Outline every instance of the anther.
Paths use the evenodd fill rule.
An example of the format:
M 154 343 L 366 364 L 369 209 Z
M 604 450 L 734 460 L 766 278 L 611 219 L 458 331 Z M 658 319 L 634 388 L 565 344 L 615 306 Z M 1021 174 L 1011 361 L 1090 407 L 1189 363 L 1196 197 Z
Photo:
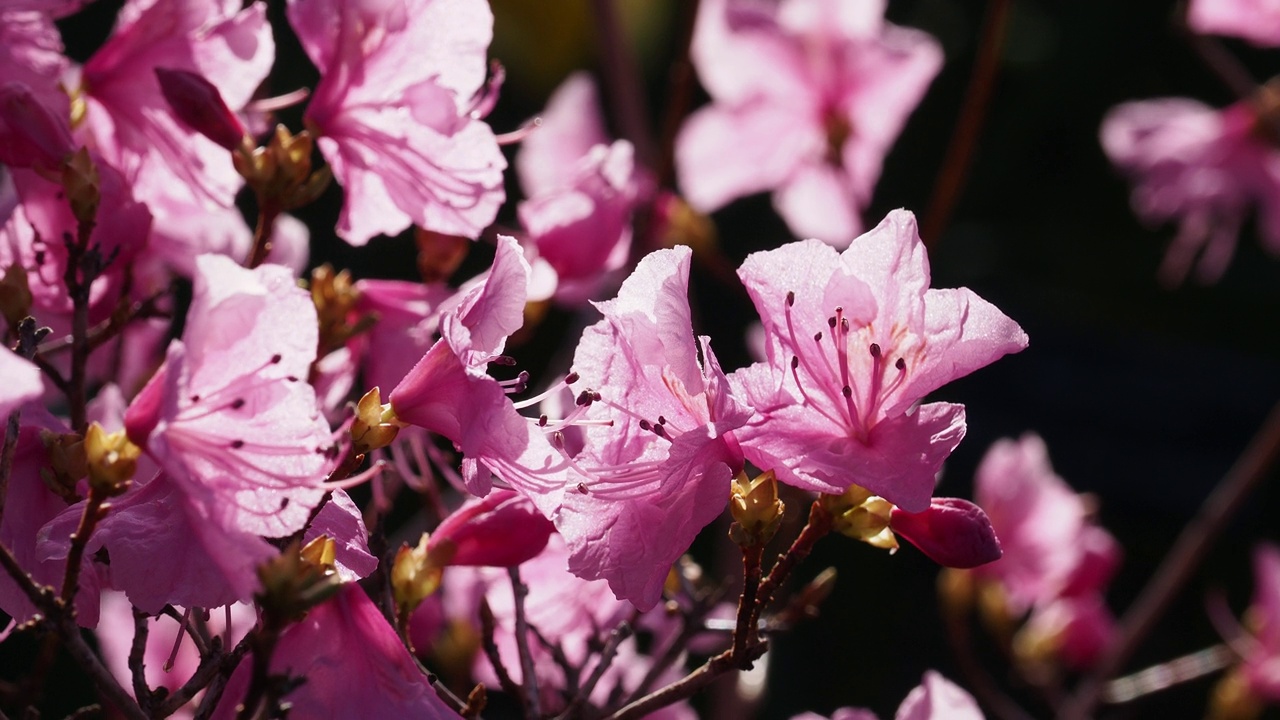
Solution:
M 645 431 L 651 430 L 653 426 L 648 420 L 642 419 L 639 423 L 640 428 Z
M 230 404 L 230 408 L 234 410 L 239 410 L 244 406 L 246 401 L 242 398 L 237 398 Z
M 577 372 L 571 372 L 565 377 L 564 382 L 567 384 L 572 384 L 578 381 L 580 376 Z
M 581 392 L 575 399 L 575 404 L 579 406 L 588 406 L 594 401 L 593 391 L 588 389 Z
M 793 355 L 790 364 L 793 371 L 797 369 L 799 365 L 799 360 L 798 356 Z
M 788 307 L 794 306 L 795 300 L 795 295 L 794 291 L 788 291 L 786 298 L 786 302 Z
M 834 329 L 837 323 L 837 318 L 834 316 L 830 316 L 827 321 L 829 328 Z
M 852 398 L 852 389 L 850 385 L 845 385 L 842 389 L 842 393 L 845 398 Z
M 904 358 L 899 357 L 895 363 L 895 368 L 901 371 L 906 369 L 906 363 Z
M 872 357 L 877 359 L 881 357 L 882 351 L 880 346 L 876 343 L 871 343 L 869 350 Z
M 666 434 L 664 426 L 660 425 L 657 425 L 652 427 L 654 434 L 660 437 L 665 437 Z
M 490 363 L 502 366 L 514 366 L 516 362 L 515 358 L 505 355 L 499 355 L 490 360 Z
M 279 364 L 282 360 L 282 355 L 278 353 L 273 355 L 271 359 L 269 364 Z
M 236 439 L 231 442 L 230 447 L 233 449 L 240 449 L 245 445 L 245 441 L 240 439 Z
M 544 414 L 539 416 L 538 423 L 538 427 L 545 427 L 548 422 L 548 416 Z
M 823 337 L 823 333 L 820 331 L 816 333 L 815 332 L 814 338 L 813 338 L 815 342 L 821 342 L 821 341 Z
M 579 482 L 576 487 L 578 492 L 585 495 L 589 493 L 587 486 L 583 483 Z
M 665 417 L 661 415 L 658 418 L 658 423 L 661 425 L 665 425 L 667 421 Z

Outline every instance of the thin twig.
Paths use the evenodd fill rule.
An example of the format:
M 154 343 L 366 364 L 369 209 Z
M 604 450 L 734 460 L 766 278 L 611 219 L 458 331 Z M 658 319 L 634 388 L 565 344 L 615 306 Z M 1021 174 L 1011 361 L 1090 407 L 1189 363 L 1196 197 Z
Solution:
M 132 609 L 134 624 L 134 634 L 127 662 L 131 677 L 134 697 L 139 704 L 147 711 L 151 710 L 152 700 L 152 692 L 147 682 L 145 674 L 145 654 L 149 632 L 149 616 L 136 608 Z
M 91 486 L 89 496 L 82 512 L 80 521 L 76 531 L 71 537 L 71 545 L 67 556 L 63 582 L 60 594 L 62 600 L 68 607 L 72 607 L 79 590 L 79 578 L 84 553 L 89 539 L 102 513 L 105 498 L 99 490 Z
M 599 655 L 598 660 L 587 680 L 575 694 L 574 698 L 558 716 L 555 720 L 568 720 L 576 716 L 577 711 L 589 698 L 594 689 L 611 665 L 615 657 L 620 644 L 632 636 L 633 632 L 631 624 L 625 621 L 612 630 L 609 637 Z
M 245 636 L 230 652 L 224 652 L 218 638 L 214 639 L 215 648 L 207 655 L 203 657 L 201 663 L 188 681 L 166 698 L 159 706 L 156 713 L 158 717 L 166 717 L 174 713 L 188 702 L 202 689 L 209 688 L 206 697 L 213 692 L 214 683 L 221 678 L 224 682 L 234 671 L 250 648 L 249 636 Z M 222 694 L 220 685 L 218 695 Z
M 764 547 L 763 542 L 742 547 L 744 582 L 737 613 L 737 619 L 732 641 L 732 651 L 735 657 L 742 657 L 748 644 L 757 636 L 755 617 L 758 617 L 757 594 L 760 588 L 762 573 L 761 565 Z
M 731 648 L 711 658 L 704 664 L 683 678 L 640 699 L 629 704 L 605 718 L 604 720 L 627 720 L 643 717 L 656 710 L 689 698 L 721 676 L 732 670 L 737 669 L 742 661 L 753 662 L 767 650 L 767 642 L 760 641 L 748 646 L 746 653 L 741 659 L 735 659 Z
M 777 561 L 760 585 L 754 611 L 750 618 L 751 625 L 756 626 L 763 610 L 771 603 L 773 595 L 790 574 L 796 565 L 810 554 L 815 542 L 830 532 L 832 525 L 831 515 L 818 501 L 814 501 L 811 507 L 808 522 L 789 548 Z
M 1058 715 L 1065 720 L 1082 720 L 1089 717 L 1100 699 L 1107 680 L 1118 672 L 1161 618 L 1170 604 L 1206 556 L 1218 537 L 1252 492 L 1264 480 L 1280 454 L 1280 402 L 1271 411 L 1260 429 L 1234 464 L 1203 503 L 1198 514 L 1185 527 L 1155 573 L 1122 618 L 1114 640 L 1091 671 L 1080 683 Z
M 974 150 L 983 127 L 998 73 L 1001 51 L 1014 0 L 988 0 L 978 46 L 978 52 L 955 130 L 950 141 L 922 226 L 921 236 L 927 248 L 932 249 L 939 243 L 966 181 Z
M 507 569 L 511 581 L 514 599 L 515 633 L 517 646 L 521 662 L 523 695 L 526 709 L 526 716 L 532 720 L 540 716 L 540 707 L 534 663 L 529 644 L 529 632 L 524 603 L 528 593 L 528 587 L 521 582 L 518 567 L 512 566 Z
M 481 598 L 479 611 L 481 622 L 483 648 L 498 678 L 500 686 L 504 692 L 514 697 L 519 697 L 520 693 L 519 686 L 513 681 L 502 660 L 494 638 L 495 624 L 495 619 L 491 609 L 486 599 Z

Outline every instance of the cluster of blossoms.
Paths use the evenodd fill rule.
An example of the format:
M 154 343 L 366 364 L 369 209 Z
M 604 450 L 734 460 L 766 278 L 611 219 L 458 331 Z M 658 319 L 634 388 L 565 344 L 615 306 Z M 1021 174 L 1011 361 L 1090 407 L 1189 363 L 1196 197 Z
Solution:
M 1232 258 L 1240 230 L 1250 212 L 1256 210 L 1256 224 L 1264 247 L 1273 255 L 1280 254 L 1280 122 L 1280 95 L 1273 81 L 1255 88 L 1232 88 L 1247 95 L 1227 108 L 1216 109 L 1192 98 L 1166 98 L 1129 102 L 1112 109 L 1102 123 L 1101 145 L 1113 164 L 1133 181 L 1132 205 L 1140 219 L 1153 224 L 1176 220 L 1179 228 L 1158 273 L 1166 285 L 1179 285 L 1194 270 L 1197 281 L 1212 284 L 1222 277 Z M 1239 36 L 1260 47 L 1280 47 L 1280 12 L 1270 4 L 1229 0 L 1194 0 L 1187 5 L 1186 23 L 1194 34 Z
M 943 63 L 940 45 L 925 33 L 885 22 L 885 2 L 703 0 L 689 50 L 711 102 L 671 134 L 678 188 L 639 160 L 631 141 L 609 137 L 593 80 L 576 73 L 555 91 L 539 121 L 503 136 L 487 124 L 505 76 L 487 57 L 494 19 L 485 0 L 288 0 L 283 19 L 320 75 L 314 89 L 264 97 L 277 46 L 264 1 L 127 0 L 107 41 L 80 66 L 65 54 L 56 24 L 88 1 L 0 0 L 0 300 L 6 348 L 0 350 L 0 416 L 6 418 L 0 477 L 0 609 L 12 619 L 0 640 L 36 627 L 63 643 L 122 718 L 475 717 L 499 690 L 528 717 L 694 717 L 686 698 L 709 679 L 760 659 L 773 632 L 805 613 L 825 589 L 817 580 L 792 607 L 773 602 L 792 567 L 830 531 L 894 550 L 900 537 L 943 566 L 968 570 L 1004 623 L 1026 619 L 1013 643 L 1021 659 L 1087 669 L 1115 634 L 1102 596 L 1118 562 L 1117 544 L 1052 470 L 1038 438 L 997 444 L 977 474 L 977 502 L 934 494 L 943 465 L 967 433 L 964 406 L 926 400 L 944 386 L 1028 345 L 1020 325 L 970 289 L 935 289 L 914 214 L 896 209 L 867 231 L 862 223 L 886 153 Z M 1246 105 L 1218 114 L 1203 108 L 1134 106 L 1118 110 L 1103 129 L 1108 152 L 1140 180 L 1135 202 L 1146 217 L 1184 221 L 1167 273 L 1180 278 L 1212 224 L 1204 271 L 1219 274 L 1242 213 L 1273 190 L 1268 148 L 1269 114 Z M 798 241 L 748 255 L 736 271 L 764 329 L 761 359 L 727 370 L 696 326 L 688 295 L 697 257 L 664 207 L 707 212 L 766 189 Z M 332 180 L 344 193 L 334 233 L 354 247 L 412 230 L 423 281 L 358 279 L 324 265 L 309 272 L 309 229 L 288 214 L 318 199 Z M 736 610 L 685 553 L 725 511 L 745 569 Z M 1275 699 L 1276 558 L 1260 553 L 1258 651 L 1239 670 L 1254 696 Z M 513 369 L 520 346 L 552 305 L 577 315 L 581 332 L 543 379 Z M 982 717 L 970 695 L 931 670 L 896 713 L 907 720 Z M 786 512 L 778 486 L 811 504 L 805 529 L 770 568 L 763 557 Z M 504 144 L 516 143 L 517 230 L 489 232 L 506 201 Z M 492 261 L 476 276 L 450 284 L 472 244 L 492 246 Z M 402 528 L 387 526 L 406 487 L 428 507 Z M 272 125 L 272 112 L 305 101 L 300 131 Z M 367 482 L 372 497 L 364 508 L 346 493 Z M 869 711 L 842 707 L 833 718 L 871 718 Z M 257 211 L 250 229 L 235 201 Z M 79 628 L 96 630 L 97 656 Z M 711 658 L 686 675 L 688 657 Z

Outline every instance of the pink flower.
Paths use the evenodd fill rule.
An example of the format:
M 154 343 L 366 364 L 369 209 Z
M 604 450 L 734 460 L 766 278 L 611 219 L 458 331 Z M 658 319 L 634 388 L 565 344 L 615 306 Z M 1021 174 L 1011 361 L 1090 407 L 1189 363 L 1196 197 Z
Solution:
M 631 214 L 649 189 L 650 179 L 635 165 L 632 145 L 623 140 L 609 144 L 603 130 L 595 84 L 584 72 L 570 76 L 553 94 L 542 117 L 542 124 L 524 140 L 516 161 L 522 187 L 529 198 L 518 206 L 519 219 L 526 230 L 535 268 L 542 263 L 553 269 L 557 280 L 554 297 L 563 303 L 581 303 L 596 293 L 627 260 L 632 237 Z
M 363 521 L 362 513 L 345 491 L 336 489 L 327 503 L 321 508 L 304 533 L 303 544 L 309 543 L 323 535 L 335 542 L 335 572 L 345 582 L 354 582 L 371 574 L 378 567 L 378 560 L 368 550 L 368 534 Z
M 69 102 L 65 93 L 59 87 L 59 81 L 68 66 L 59 32 L 51 17 L 38 6 L 50 4 L 39 0 L 9 0 L 9 5 L 0 6 L 0 85 L 15 83 L 26 86 L 42 106 L 59 117 L 69 118 Z
M 1107 585 L 1119 561 L 1119 549 L 1111 535 L 1091 522 L 1084 502 L 1051 468 L 1045 444 L 1036 434 L 1026 434 L 1020 441 L 1000 440 L 987 452 L 975 474 L 975 499 L 987 513 L 1005 551 L 1002 559 L 978 570 L 981 576 L 997 580 L 1006 593 L 1011 610 L 1018 614 L 1062 596 L 1096 593 Z
M 739 270 L 766 328 L 768 360 L 734 373 L 734 382 L 757 412 L 752 422 L 734 432 L 747 458 L 760 468 L 775 469 L 779 480 L 814 492 L 840 493 L 855 483 L 911 513 L 929 509 L 935 477 L 942 463 L 964 435 L 964 407 L 946 403 L 920 404 L 924 396 L 949 382 L 1027 345 L 1027 338 L 1019 326 L 969 289 L 931 290 L 928 262 L 911 213 L 896 210 L 842 253 L 811 239 L 749 256 Z
M 1252 649 L 1244 659 L 1244 676 L 1252 693 L 1273 703 L 1280 703 L 1280 548 L 1268 543 L 1260 545 L 1254 552 L 1255 589 L 1251 604 L 1251 611 L 1255 617 L 1254 642 L 1250 645 Z
M 729 497 L 732 477 L 743 468 L 743 453 L 729 434 L 748 420 L 751 410 L 733 395 L 706 338 L 700 338 L 702 363 L 694 340 L 687 296 L 691 251 L 685 246 L 653 252 L 641 261 L 614 299 L 596 305 L 605 318 L 585 331 L 576 351 L 573 366 L 587 406 L 583 419 L 584 448 L 573 457 L 574 467 L 587 479 L 567 491 L 555 522 L 572 552 L 568 568 L 583 579 L 605 578 L 619 599 L 630 600 L 643 611 L 656 605 L 672 563 L 688 548 L 699 531 L 722 513 Z
M 1233 255 L 1239 231 L 1247 213 L 1256 205 L 1260 237 L 1271 254 L 1280 254 L 1280 168 L 1280 152 L 1276 151 L 1254 109 L 1244 102 L 1219 111 L 1187 98 L 1167 98 L 1123 104 L 1111 110 L 1101 125 L 1101 143 L 1110 160 L 1133 181 L 1132 206 L 1140 219 L 1153 224 L 1176 220 L 1180 226 L 1159 270 L 1160 279 L 1169 286 L 1181 283 L 1196 265 L 1196 279 L 1202 283 L 1214 283 L 1222 276 Z
M 1241 37 L 1258 46 L 1269 47 L 1280 45 L 1280 6 L 1271 0 L 1192 0 L 1187 9 L 1187 24 L 1196 33 L 1236 36 Z
M 977 703 L 970 694 L 935 671 L 931 670 L 925 672 L 922 683 L 908 693 L 894 716 L 896 720 L 983 720 L 983 715 Z M 876 715 L 868 710 L 855 708 L 839 708 L 830 716 L 830 720 L 876 720 Z M 802 713 L 791 720 L 828 720 L 814 713 Z
M 738 197 L 773 189 L 775 207 L 796 235 L 817 238 L 842 248 L 861 231 L 860 211 L 868 205 L 885 155 L 942 64 L 939 44 L 925 33 L 884 23 L 882 2 L 845 2 L 841 0 L 785 0 L 777 5 L 733 0 L 710 0 L 701 6 L 691 52 L 701 80 L 715 103 L 693 114 L 680 133 L 676 155 L 680 184 L 691 205 L 702 211 L 711 211 Z
M 422 283 L 391 280 L 359 280 L 355 286 L 359 294 L 355 309 L 357 314 L 373 314 L 378 320 L 364 337 L 358 339 L 366 387 L 394 388 L 407 374 L 432 345 L 438 328 L 442 304 L 454 295 L 454 291 L 442 284 L 426 285 Z
M 0 349 L 0 376 L 5 380 L 0 386 L 0 418 L 7 418 L 9 414 L 27 401 L 36 399 L 41 395 L 43 388 L 40 371 L 36 365 L 7 349 Z
M 157 67 L 197 74 L 211 83 L 232 110 L 242 110 L 267 74 L 274 59 L 274 46 L 264 3 L 252 3 L 247 7 L 237 0 L 130 0 L 121 11 L 113 34 L 67 85 L 75 89 L 84 117 L 83 131 L 110 162 L 131 177 L 140 197 L 148 201 L 162 196 L 211 208 L 229 206 L 242 183 L 226 150 L 180 122 L 165 100 L 155 73 Z
M 164 365 L 129 407 L 125 420 L 130 439 L 147 450 L 189 498 L 218 510 L 218 520 L 243 532 L 277 538 L 300 529 L 325 490 L 319 487 L 331 463 L 328 455 L 332 442 L 327 424 L 319 414 L 313 389 L 305 380 L 316 352 L 318 330 L 315 309 L 307 292 L 297 287 L 289 269 L 269 264 L 248 271 L 223 256 L 205 255 L 197 259 L 194 295 L 182 341 L 173 341 Z
M 288 628 L 281 636 L 270 663 L 271 672 L 307 679 L 284 698 L 291 706 L 290 717 L 305 720 L 324 718 L 402 718 L 416 720 L 436 720 L 459 717 L 437 694 L 384 617 L 358 585 L 348 584 L 332 599 L 309 611 L 304 619 Z M 227 720 L 236 716 L 236 707 L 248 689 L 251 663 L 246 657 L 228 682 L 225 693 L 212 717 Z
M 347 194 L 337 232 L 350 243 L 361 246 L 377 234 L 396 234 L 412 224 L 443 233 L 475 237 L 491 222 L 504 199 L 501 177 L 506 163 L 488 126 L 479 121 L 486 71 L 485 53 L 491 37 L 493 19 L 484 0 L 406 0 L 396 3 L 356 4 L 334 0 L 291 0 L 287 8 L 290 22 L 322 76 L 304 117 L 320 136 L 318 145 Z

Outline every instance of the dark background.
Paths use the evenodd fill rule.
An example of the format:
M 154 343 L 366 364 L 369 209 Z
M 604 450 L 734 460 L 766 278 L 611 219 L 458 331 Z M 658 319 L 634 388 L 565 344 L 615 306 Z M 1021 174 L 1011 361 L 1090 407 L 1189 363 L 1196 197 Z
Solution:
M 1079 490 L 1097 495 L 1101 520 L 1125 548 L 1125 562 L 1107 598 L 1118 614 L 1130 603 L 1178 532 L 1247 442 L 1280 393 L 1280 345 L 1275 318 L 1280 307 L 1280 265 L 1260 249 L 1252 223 L 1246 224 L 1235 260 L 1217 286 L 1164 289 L 1154 274 L 1172 227 L 1144 229 L 1128 209 L 1128 185 L 1109 167 L 1096 139 L 1101 118 L 1110 107 L 1131 99 L 1183 95 L 1221 106 L 1234 99 L 1178 34 L 1173 2 L 1150 0 L 1016 0 L 989 113 L 959 205 L 932 255 L 935 287 L 968 286 L 1020 323 L 1032 339 L 1029 349 L 939 390 L 936 398 L 968 405 L 969 434 L 948 463 L 941 494 L 970 497 L 972 472 L 991 441 L 1033 430 L 1045 437 L 1057 471 Z M 865 706 L 887 718 L 928 667 L 966 684 L 947 648 L 934 601 L 936 568 L 908 546 L 894 557 L 838 536 L 823 542 L 798 573 L 805 579 L 832 564 L 841 577 L 820 618 L 776 642 L 761 716 L 781 719 L 805 709 L 826 713 L 841 705 Z M 904 207 L 924 213 L 968 84 L 985 4 L 963 0 L 893 0 L 889 19 L 929 31 L 942 41 L 948 62 L 890 155 L 865 221 L 872 226 L 890 209 Z M 491 123 L 498 132 L 510 131 L 538 111 L 553 87 L 574 67 L 599 70 L 596 36 L 586 0 L 493 0 L 497 26 L 491 55 L 504 63 L 509 76 Z M 1238 614 L 1252 593 L 1250 553 L 1257 540 L 1277 538 L 1277 492 L 1267 485 L 1251 500 L 1131 665 L 1131 670 L 1211 645 L 1220 639 L 1204 617 L 1204 597 L 1221 588 Z M 642 68 L 654 123 L 665 109 L 685 3 L 632 0 L 619 4 Z M 407 235 L 352 249 L 331 236 L 341 197 L 336 187 L 304 214 L 315 234 L 313 261 L 351 267 L 358 277 L 413 277 L 413 244 Z M 740 333 L 755 315 L 739 290 L 702 271 L 693 278 L 696 312 L 727 370 L 748 363 Z M 721 250 L 736 265 L 746 254 L 791 240 L 764 196 L 740 200 L 715 215 Z M 1212 681 L 1206 679 L 1107 713 L 1115 717 L 1199 717 Z M 105 2 L 64 23 L 70 53 L 81 60 L 106 36 L 118 3 Z M 314 83 L 315 72 L 280 22 L 276 24 L 281 58 L 271 81 L 273 95 Z M 980 642 L 979 653 L 993 675 L 1038 718 L 1048 711 L 1015 682 L 999 656 Z M 1224 44 L 1262 81 L 1276 71 L 1280 55 L 1228 40 Z M 574 318 L 553 314 L 541 343 L 518 350 L 524 366 L 535 369 Z M 510 203 L 498 222 L 514 224 Z M 299 130 L 297 112 L 281 119 Z M 282 4 L 272 3 L 272 14 L 282 20 Z M 480 249 L 470 265 L 485 265 Z

